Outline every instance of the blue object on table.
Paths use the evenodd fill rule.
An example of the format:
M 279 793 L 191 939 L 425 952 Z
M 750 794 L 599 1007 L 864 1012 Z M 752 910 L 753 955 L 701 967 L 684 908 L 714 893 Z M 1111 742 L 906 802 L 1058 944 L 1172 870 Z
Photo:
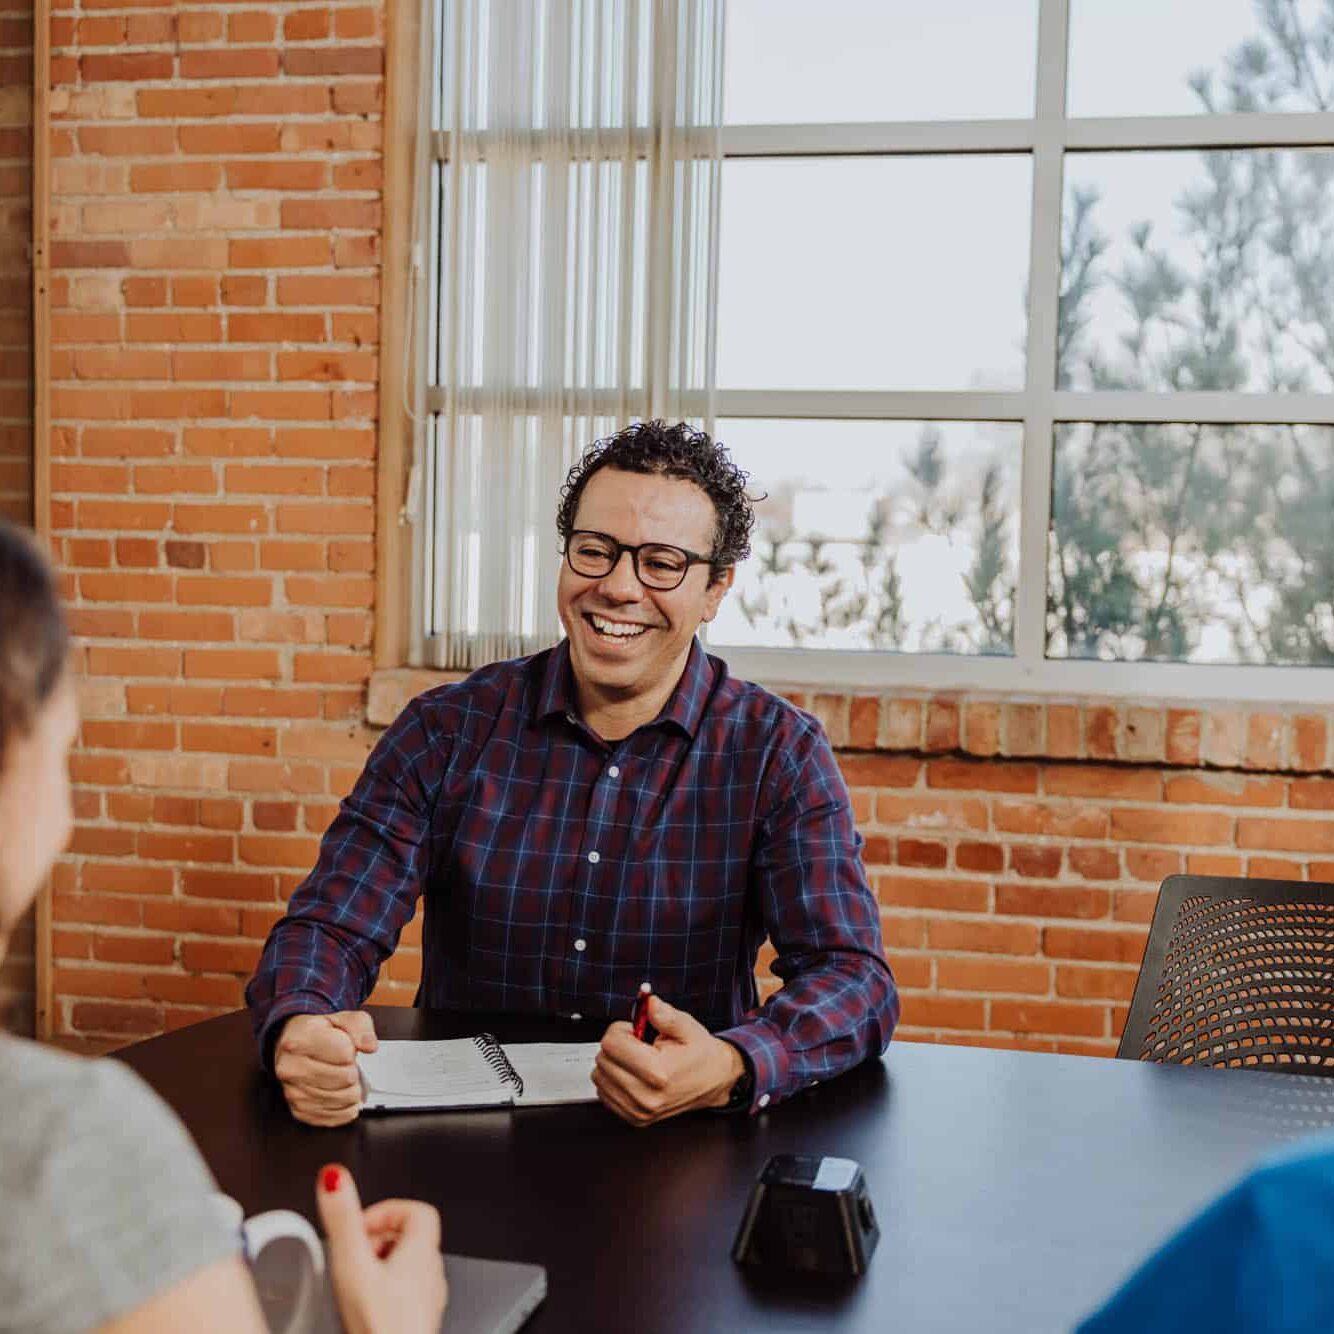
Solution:
M 1143 1263 L 1105 1304 L 1078 1327 L 1079 1334 L 1169 1334 L 1195 1329 L 1217 1334 L 1327 1334 L 1334 1329 L 1334 1135 L 1322 1133 L 1265 1159 L 1224 1195 L 1214 1201 Z

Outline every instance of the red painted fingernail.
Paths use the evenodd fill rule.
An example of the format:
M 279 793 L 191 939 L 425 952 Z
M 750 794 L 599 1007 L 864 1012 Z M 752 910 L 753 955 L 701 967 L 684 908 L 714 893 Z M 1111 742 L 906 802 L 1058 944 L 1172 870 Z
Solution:
M 340 1185 L 341 1176 L 339 1168 L 331 1165 L 323 1170 L 321 1178 L 321 1183 L 324 1190 L 331 1193 L 336 1191 Z

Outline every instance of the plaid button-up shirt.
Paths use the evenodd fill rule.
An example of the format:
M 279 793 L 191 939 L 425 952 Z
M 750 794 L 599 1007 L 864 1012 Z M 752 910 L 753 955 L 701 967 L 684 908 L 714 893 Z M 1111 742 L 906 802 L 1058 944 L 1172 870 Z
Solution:
M 317 863 L 272 931 L 246 996 L 266 1060 L 277 1024 L 294 1013 L 348 1010 L 362 1004 L 424 894 L 422 979 L 417 1002 L 432 1007 L 624 1018 L 641 981 L 748 1055 L 756 1076 L 752 1107 L 766 1105 L 884 1051 L 898 1017 L 898 996 L 882 948 L 878 906 L 864 876 L 847 791 L 819 721 L 758 686 L 736 680 L 695 642 L 681 680 L 657 718 L 620 741 L 606 743 L 580 722 L 567 645 L 485 669 L 414 699 L 382 737 L 322 841 Z M 753 966 L 766 933 L 774 945 L 782 988 L 759 1006 Z

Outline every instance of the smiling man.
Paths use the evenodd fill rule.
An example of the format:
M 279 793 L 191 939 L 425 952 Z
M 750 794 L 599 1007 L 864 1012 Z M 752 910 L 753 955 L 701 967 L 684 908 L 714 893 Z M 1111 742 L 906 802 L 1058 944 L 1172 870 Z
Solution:
M 334 1126 L 356 1117 L 360 1098 L 354 1056 L 376 1045 L 371 1019 L 359 1007 L 424 894 L 423 965 L 418 1005 L 536 1013 L 608 1020 L 593 1079 L 602 1102 L 627 1121 L 643 1125 L 695 1108 L 759 1109 L 883 1052 L 898 1017 L 898 997 L 882 950 L 878 908 L 865 879 L 847 792 L 818 721 L 758 686 L 737 680 L 695 640 L 700 625 L 713 619 L 747 550 L 753 514 L 742 474 L 722 446 L 686 425 L 636 424 L 589 449 L 567 478 L 556 518 L 564 549 L 557 594 L 565 641 L 533 657 L 493 665 L 415 699 L 385 733 L 323 840 L 317 864 L 272 932 L 247 993 L 263 1060 L 273 1069 L 298 1120 Z M 623 1018 L 643 979 L 652 982 L 653 1043 L 639 1042 Z M 767 935 L 783 987 L 759 1006 L 753 966 Z

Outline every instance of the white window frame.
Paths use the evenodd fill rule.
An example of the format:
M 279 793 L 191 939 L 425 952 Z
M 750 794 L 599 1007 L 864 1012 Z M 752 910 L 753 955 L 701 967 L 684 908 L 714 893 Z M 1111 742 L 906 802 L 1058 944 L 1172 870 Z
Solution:
M 1047 659 L 1045 655 L 1047 556 L 1054 425 L 1059 422 L 1294 423 L 1334 427 L 1334 394 L 1097 392 L 1057 391 L 1055 382 L 1064 156 L 1068 150 L 1201 149 L 1220 147 L 1334 147 L 1334 112 L 1091 118 L 1067 117 L 1065 110 L 1070 0 L 1038 0 L 1035 107 L 1030 119 L 723 126 L 723 158 L 1025 153 L 1033 161 L 1025 384 L 1017 391 L 851 391 L 719 389 L 714 404 L 717 419 L 756 418 L 994 421 L 1019 423 L 1023 430 L 1019 557 L 1013 657 L 810 649 L 715 646 L 736 674 L 779 687 L 981 691 L 1036 698 L 1101 696 L 1169 700 L 1334 704 L 1334 668 Z M 414 621 L 419 636 L 425 602 L 420 580 L 430 561 L 431 523 L 425 517 L 416 543 Z M 449 134 L 435 134 L 435 160 L 447 158 Z M 443 391 L 431 389 L 427 405 L 437 411 Z
M 1020 540 L 1013 658 L 890 652 L 717 646 L 736 674 L 768 683 L 811 687 L 981 690 L 1023 696 L 1113 696 L 1158 699 L 1212 699 L 1334 703 L 1334 668 L 1049 659 L 1045 656 L 1047 557 L 1054 424 L 1061 422 L 1297 423 L 1334 426 L 1334 394 L 1100 392 L 1057 391 L 1055 384 L 1064 156 L 1067 150 L 1334 146 L 1334 112 L 1150 117 L 1075 118 L 1065 116 L 1069 0 L 1038 0 L 1035 110 L 1032 119 L 723 126 L 724 158 L 778 158 L 804 156 L 1024 153 L 1033 161 L 1025 384 L 1020 392 L 978 392 L 718 390 L 717 418 L 882 419 L 1016 422 L 1023 426 Z

